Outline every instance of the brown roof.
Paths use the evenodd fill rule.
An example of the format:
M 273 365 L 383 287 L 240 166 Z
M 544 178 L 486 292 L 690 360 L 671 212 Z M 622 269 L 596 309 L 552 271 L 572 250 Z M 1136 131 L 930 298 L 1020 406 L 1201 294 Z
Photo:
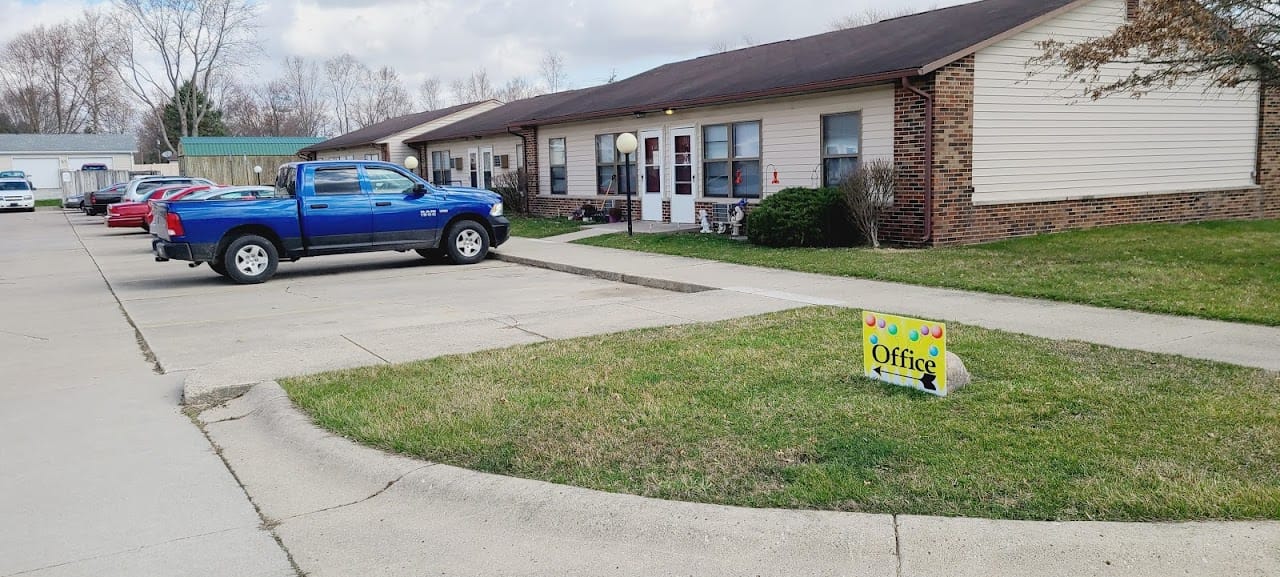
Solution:
M 462 111 L 480 104 L 480 102 L 473 102 L 447 108 L 411 114 L 394 118 L 362 128 L 299 150 L 299 153 L 305 153 L 372 145 L 390 136 Z
M 534 117 L 544 110 L 558 105 L 594 88 L 587 88 L 560 92 L 514 101 L 485 112 L 416 136 L 406 140 L 408 144 L 501 134 L 507 133 L 509 128 L 519 126 L 521 120 Z
M 537 125 L 745 100 L 865 85 L 929 73 L 928 66 L 969 53 L 980 45 L 1080 0 L 984 0 L 883 21 L 860 27 L 736 50 L 668 64 L 614 83 L 555 95 L 541 106 L 528 101 L 513 103 L 409 140 L 417 143 L 505 132 L 508 126 Z

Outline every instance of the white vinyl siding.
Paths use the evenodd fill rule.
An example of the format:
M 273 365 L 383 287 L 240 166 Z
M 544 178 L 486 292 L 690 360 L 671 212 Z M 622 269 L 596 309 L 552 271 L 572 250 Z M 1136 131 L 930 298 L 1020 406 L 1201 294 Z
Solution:
M 413 148 L 405 144 L 405 141 L 426 133 L 449 125 L 493 109 L 501 104 L 495 100 L 489 100 L 455 113 L 415 127 L 380 140 L 377 144 L 387 144 L 391 162 L 402 165 L 407 157 L 416 154 Z
M 975 62 L 973 157 L 974 202 L 978 204 L 1047 201 L 1098 196 L 1120 196 L 1253 187 L 1259 110 L 1258 90 L 1252 85 L 1229 89 L 1214 88 L 1205 80 L 1195 80 L 1171 89 L 1158 89 L 1138 99 L 1122 93 L 1094 101 L 1080 95 L 1079 81 L 1061 77 L 1061 68 L 1053 67 L 1028 75 L 1027 62 L 1043 52 L 1036 44 L 1050 38 L 1068 43 L 1109 34 L 1125 21 L 1125 0 L 1095 0 L 976 53 Z M 1131 65 L 1116 65 L 1103 68 L 1103 79 L 1117 79 L 1126 75 Z
M 640 118 L 629 116 L 597 121 L 541 126 L 538 131 L 539 158 L 545 167 L 549 155 L 548 143 L 551 138 L 566 138 L 568 168 L 568 197 L 596 197 L 595 139 L 597 135 L 650 130 L 662 130 L 664 155 L 670 156 L 670 135 L 673 128 L 695 127 L 696 180 L 696 198 L 702 199 L 701 126 L 752 121 L 761 121 L 763 183 L 765 195 L 790 187 L 815 187 L 820 185 L 822 160 L 821 121 L 823 115 L 860 111 L 863 118 L 863 158 L 893 158 L 893 136 L 894 89 L 888 86 L 870 88 L 765 100 L 748 103 L 680 110 L 670 116 L 659 113 Z M 541 170 L 539 193 L 547 196 L 550 190 L 549 171 Z M 671 191 L 674 187 L 672 171 L 664 170 L 664 190 Z M 779 184 L 773 184 L 773 170 L 778 172 Z
M 477 139 L 456 140 L 433 142 L 429 143 L 425 157 L 430 160 L 433 152 L 442 151 L 448 151 L 455 158 L 463 158 L 463 169 L 453 171 L 452 177 L 454 184 L 470 186 L 470 176 L 467 158 L 469 149 L 481 149 L 492 146 L 495 159 L 494 182 L 498 182 L 498 178 L 502 173 L 516 170 L 517 165 L 515 157 L 523 141 L 519 137 L 512 135 L 499 135 Z M 508 154 L 510 169 L 504 170 L 497 165 L 497 157 Z M 435 167 L 429 166 L 426 173 L 430 177 L 430 171 Z
M 328 150 L 317 152 L 317 160 L 361 160 L 365 159 L 367 155 L 377 155 L 380 159 L 381 152 L 379 147 L 373 146 L 353 148 Z

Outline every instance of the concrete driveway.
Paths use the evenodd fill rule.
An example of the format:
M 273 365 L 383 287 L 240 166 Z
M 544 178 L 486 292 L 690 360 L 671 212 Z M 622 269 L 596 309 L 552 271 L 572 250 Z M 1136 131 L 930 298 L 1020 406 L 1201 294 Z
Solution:
M 264 380 L 340 368 L 402 362 L 545 340 L 621 331 L 635 328 L 717 320 L 791 308 L 802 303 L 723 291 L 692 294 L 670 292 L 490 260 L 470 267 L 431 263 L 412 253 L 377 253 L 326 257 L 281 264 L 277 277 L 261 285 L 237 286 L 204 266 L 193 269 L 180 262 L 154 263 L 148 235 L 132 229 L 106 229 L 98 218 L 69 215 L 69 220 L 165 373 L 188 372 L 188 391 L 214 391 Z

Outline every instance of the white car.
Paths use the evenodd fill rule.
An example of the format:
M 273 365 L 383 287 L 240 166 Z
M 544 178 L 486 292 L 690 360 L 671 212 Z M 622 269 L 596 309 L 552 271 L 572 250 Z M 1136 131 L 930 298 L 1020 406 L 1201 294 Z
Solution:
M 11 210 L 18 209 L 33 212 L 35 208 L 34 192 L 29 182 L 24 178 L 2 178 L 0 182 L 0 210 Z

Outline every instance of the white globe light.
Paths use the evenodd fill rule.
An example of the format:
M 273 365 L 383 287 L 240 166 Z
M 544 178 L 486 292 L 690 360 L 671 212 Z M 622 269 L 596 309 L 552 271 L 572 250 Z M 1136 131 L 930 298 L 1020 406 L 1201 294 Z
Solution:
M 638 142 L 636 136 L 631 133 L 623 133 L 617 137 L 616 143 L 616 147 L 619 152 L 625 155 L 635 152 L 638 146 Z
M 263 168 L 259 165 L 255 165 L 253 168 L 253 172 L 256 174 L 261 174 L 263 170 Z
M 414 156 L 407 156 L 404 161 L 404 166 L 410 170 L 416 170 L 419 165 L 419 160 Z

